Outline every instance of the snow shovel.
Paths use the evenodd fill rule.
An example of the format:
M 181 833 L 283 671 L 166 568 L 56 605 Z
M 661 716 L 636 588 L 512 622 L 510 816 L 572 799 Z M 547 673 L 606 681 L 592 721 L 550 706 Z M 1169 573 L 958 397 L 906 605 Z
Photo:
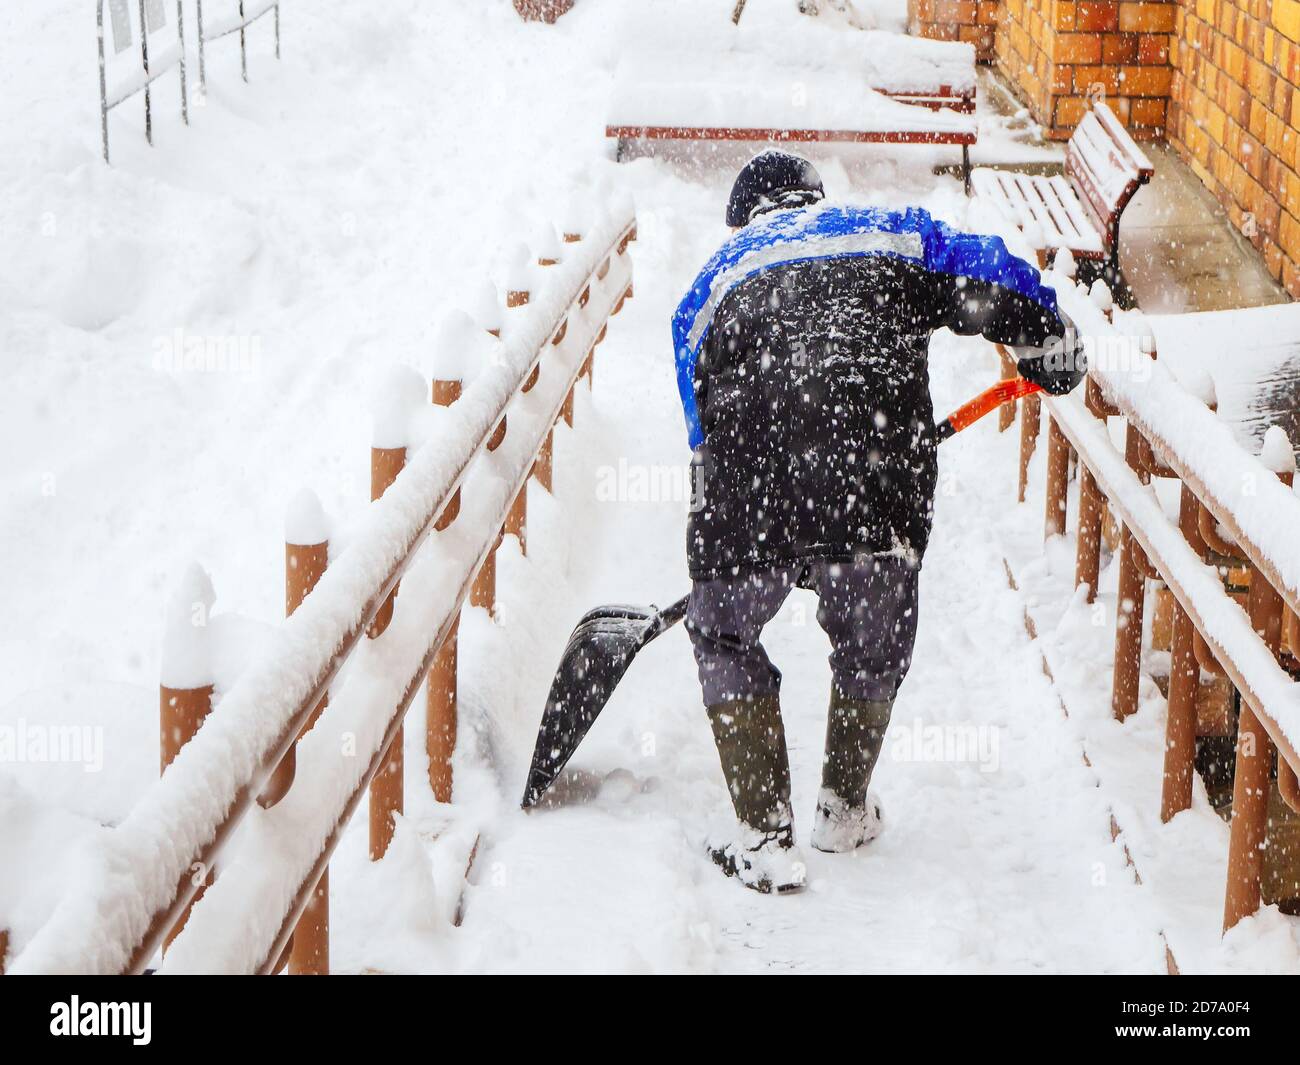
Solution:
M 572 632 L 552 683 L 544 710 L 521 806 L 526 809 L 534 807 L 557 779 L 640 651 L 686 616 L 689 594 L 665 608 L 618 605 L 600 606 L 586 613 Z M 1040 387 L 1022 378 L 1002 380 L 954 412 L 936 426 L 936 438 L 941 443 L 1006 402 L 1040 391 Z

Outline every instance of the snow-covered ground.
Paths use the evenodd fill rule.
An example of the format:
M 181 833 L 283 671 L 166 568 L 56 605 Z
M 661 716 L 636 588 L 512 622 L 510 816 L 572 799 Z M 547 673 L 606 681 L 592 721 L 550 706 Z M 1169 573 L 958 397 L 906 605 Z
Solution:
M 313 486 L 345 535 L 368 495 L 369 395 L 395 363 L 428 373 L 435 328 L 540 220 L 558 217 L 576 174 L 634 194 L 639 210 L 635 293 L 596 358 L 594 395 L 579 391 L 575 430 L 556 433 L 556 499 L 532 491 L 528 559 L 508 539 L 499 556 L 499 619 L 469 608 L 461 627 L 461 735 L 452 808 L 428 798 L 418 717 L 407 730 L 407 814 L 385 861 L 367 862 L 365 817 L 357 817 L 331 867 L 335 971 L 633 970 L 852 971 L 1164 971 L 1169 896 L 1136 881 L 1109 826 L 1120 793 L 1083 761 L 1085 739 L 1046 676 L 1001 562 L 1025 543 L 1011 513 L 1014 443 L 985 422 L 945 449 L 935 537 L 923 574 L 920 640 L 877 779 L 889 828 L 879 841 L 855 856 L 810 855 L 812 890 L 796 898 L 762 899 L 717 876 L 699 843 L 729 812 L 684 633 L 675 631 L 646 651 L 576 757 L 555 804 L 526 815 L 516 809 L 544 695 L 572 622 L 598 601 L 667 602 L 685 591 L 685 498 L 649 486 L 679 483 L 688 455 L 671 365 L 668 316 L 695 271 L 722 238 L 725 191 L 747 151 L 732 147 L 613 165 L 602 132 L 617 62 L 640 43 L 619 33 L 626 11 L 679 20 L 686 7 L 723 26 L 731 0 L 583 0 L 554 27 L 520 24 L 508 1 L 284 4 L 284 60 L 271 58 L 269 25 L 250 32 L 250 84 L 240 82 L 233 38 L 208 49 L 208 96 L 180 126 L 172 75 L 156 83 L 154 149 L 143 143 L 137 100 L 111 115 L 113 168 L 100 160 L 93 13 L 78 0 L 52 0 L 0 11 L 0 355 L 7 387 L 0 401 L 0 591 L 10 620 L 0 638 L 0 728 L 86 725 L 89 756 L 78 761 L 0 763 L 0 869 L 0 923 L 21 950 L 64 890 L 78 849 L 121 819 L 157 776 L 157 694 L 163 607 L 176 577 L 196 558 L 213 573 L 222 635 L 218 690 L 226 690 L 281 612 L 285 504 L 301 485 Z M 998 225 L 932 165 L 955 161 L 955 149 L 879 147 L 815 154 L 832 195 L 894 206 L 917 203 L 959 226 Z M 798 592 L 768 631 L 769 648 L 782 671 L 799 832 L 810 824 L 830 674 L 811 599 Z M 942 335 L 931 358 L 937 409 L 953 408 L 997 374 L 991 346 Z M 1291 925 L 1272 911 L 1224 957 L 1197 946 L 1199 965 L 1299 969 Z M 1222 863 L 1225 842 L 1203 816 L 1204 830 L 1185 833 L 1197 873 Z M 750 0 L 751 16 L 798 34 L 794 1 Z M 178 368 L 172 356 L 193 341 L 225 363 L 207 371 Z M 983 120 L 980 151 L 1025 150 L 1013 132 Z M 460 928 L 450 927 L 473 839 L 480 840 Z M 878 5 L 876 24 L 888 30 L 902 5 Z M 1133 730 L 1152 730 L 1150 704 Z

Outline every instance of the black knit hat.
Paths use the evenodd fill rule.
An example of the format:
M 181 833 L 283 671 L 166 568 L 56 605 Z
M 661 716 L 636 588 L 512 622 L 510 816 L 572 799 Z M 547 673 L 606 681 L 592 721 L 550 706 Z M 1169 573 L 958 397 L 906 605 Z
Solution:
M 802 206 L 824 198 L 824 190 L 820 176 L 812 163 L 798 156 L 774 149 L 768 149 L 754 157 L 740 172 L 732 188 L 726 212 L 726 224 L 733 229 L 743 227 L 758 213 L 780 208 Z

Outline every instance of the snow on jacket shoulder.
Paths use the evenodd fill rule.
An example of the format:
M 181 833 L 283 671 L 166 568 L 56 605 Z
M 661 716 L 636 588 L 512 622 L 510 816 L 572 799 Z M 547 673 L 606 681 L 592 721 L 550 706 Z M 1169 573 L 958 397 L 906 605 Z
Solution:
M 743 229 L 718 250 L 687 293 L 673 318 L 678 382 L 704 503 L 690 516 L 688 554 L 695 579 L 813 558 L 849 558 L 864 552 L 899 551 L 920 557 L 928 539 L 936 466 L 926 357 L 931 333 L 941 327 L 1021 346 L 1039 345 L 1063 332 L 1053 292 L 1041 285 L 1037 269 L 1010 254 L 999 238 L 959 233 L 917 209 L 901 212 L 831 205 L 778 212 Z

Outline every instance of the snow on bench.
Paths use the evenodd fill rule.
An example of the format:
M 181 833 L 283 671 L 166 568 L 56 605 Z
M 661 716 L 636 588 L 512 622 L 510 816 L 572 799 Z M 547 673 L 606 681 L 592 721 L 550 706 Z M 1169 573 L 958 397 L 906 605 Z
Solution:
M 987 168 L 976 169 L 971 176 L 975 194 L 989 200 L 1041 250 L 1067 248 L 1077 257 L 1108 261 L 1117 265 L 1119 218 L 1139 187 L 1150 180 L 1154 172 L 1152 164 L 1104 102 L 1096 101 L 1067 144 L 1064 176 L 1043 177 Z
M 894 78 L 887 87 L 899 100 L 873 88 L 864 77 L 856 81 L 841 71 L 777 64 L 761 54 L 731 52 L 710 60 L 681 53 L 675 57 L 631 58 L 620 65 L 608 113 L 606 136 L 618 142 L 617 158 L 624 159 L 631 144 L 642 139 L 949 144 L 963 146 L 963 170 L 969 172 L 968 148 L 976 141 L 976 120 L 961 112 L 973 107 L 973 84 L 967 97 L 965 83 L 922 86 L 920 79 Z M 969 51 L 973 82 L 974 50 Z

